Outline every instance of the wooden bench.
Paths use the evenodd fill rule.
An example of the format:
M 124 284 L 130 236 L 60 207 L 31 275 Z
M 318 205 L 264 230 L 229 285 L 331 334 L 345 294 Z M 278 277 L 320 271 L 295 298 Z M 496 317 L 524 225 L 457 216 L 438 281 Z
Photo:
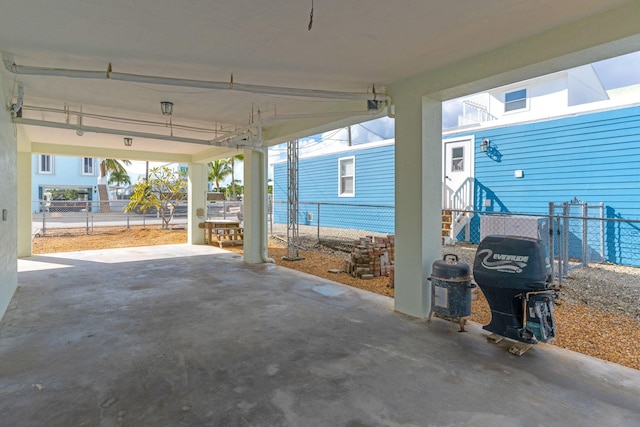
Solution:
M 208 244 L 213 245 L 215 242 L 221 248 L 225 246 L 239 246 L 243 245 L 243 237 L 244 229 L 240 225 L 240 221 L 228 220 L 210 220 L 199 224 L 199 228 L 203 228 L 205 231 Z

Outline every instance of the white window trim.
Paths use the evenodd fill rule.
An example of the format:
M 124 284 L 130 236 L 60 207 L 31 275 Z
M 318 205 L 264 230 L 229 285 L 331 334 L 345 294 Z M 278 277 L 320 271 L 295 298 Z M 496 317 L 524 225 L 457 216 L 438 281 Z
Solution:
M 82 158 L 81 159 L 81 175 L 86 176 L 95 176 L 96 163 L 96 159 L 94 158 L 88 158 L 84 157 Z M 85 159 L 91 159 L 91 172 L 85 172 Z
M 347 157 L 343 157 L 338 159 L 338 197 L 355 197 L 356 187 L 356 165 L 355 156 L 351 156 Z M 353 191 L 349 193 L 344 193 L 342 189 L 342 180 L 343 176 L 341 174 L 341 169 L 342 161 L 352 160 L 353 164 L 353 173 L 352 177 L 353 181 Z
M 518 88 L 512 89 L 504 92 L 503 97 L 503 109 L 504 115 L 517 114 L 517 113 L 529 111 L 530 105 L 530 91 L 528 87 L 522 87 Z M 507 105 L 506 98 L 507 94 L 520 91 L 525 89 L 525 107 L 509 111 L 506 111 Z
M 55 167 L 54 156 L 50 155 L 43 154 L 39 154 L 37 158 L 38 166 L 38 174 L 47 175 L 53 175 L 55 170 Z M 42 157 L 45 156 L 49 157 L 50 166 L 50 170 L 46 171 L 42 169 Z

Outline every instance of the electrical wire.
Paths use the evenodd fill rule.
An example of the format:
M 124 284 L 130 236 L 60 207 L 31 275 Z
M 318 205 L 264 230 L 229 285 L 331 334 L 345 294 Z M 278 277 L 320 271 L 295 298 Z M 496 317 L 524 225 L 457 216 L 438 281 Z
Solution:
M 383 139 L 387 139 L 386 137 L 377 132 L 372 130 L 364 125 L 365 124 L 359 123 L 361 124 L 357 124 L 367 131 L 374 134 L 375 135 Z

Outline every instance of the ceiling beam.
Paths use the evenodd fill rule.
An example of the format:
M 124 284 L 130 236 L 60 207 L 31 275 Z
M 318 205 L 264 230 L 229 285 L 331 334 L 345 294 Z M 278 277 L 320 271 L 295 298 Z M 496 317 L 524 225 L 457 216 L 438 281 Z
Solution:
M 28 126 L 38 126 L 58 129 L 71 130 L 91 133 L 116 135 L 149 139 L 156 140 L 163 140 L 175 142 L 203 145 L 215 145 L 211 141 L 198 139 L 148 133 L 129 130 L 95 127 L 75 124 L 23 118 L 15 117 L 11 119 L 13 123 Z
M 193 162 L 191 154 L 165 153 L 161 153 L 128 149 L 115 149 L 99 147 L 65 145 L 36 142 L 31 141 L 31 152 L 35 154 L 45 154 L 66 156 L 122 159 L 142 161 L 182 163 L 186 164 Z
M 215 147 L 196 153 L 192 154 L 192 163 L 206 163 L 217 160 L 222 159 L 230 158 L 237 155 L 242 153 L 242 149 L 229 148 Z

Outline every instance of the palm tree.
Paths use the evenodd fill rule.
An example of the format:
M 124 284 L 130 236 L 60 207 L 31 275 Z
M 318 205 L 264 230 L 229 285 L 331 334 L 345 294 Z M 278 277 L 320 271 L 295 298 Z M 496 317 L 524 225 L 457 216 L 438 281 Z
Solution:
M 108 184 L 115 184 L 119 187 L 124 184 L 131 185 L 131 180 L 129 176 L 126 171 L 115 171 L 110 173 L 108 181 Z M 120 190 L 120 188 L 115 191 L 117 195 Z
M 115 172 L 122 172 L 126 173 L 126 169 L 124 168 L 123 163 L 126 165 L 131 165 L 130 160 L 122 160 L 121 164 L 120 161 L 113 159 L 103 159 L 100 165 L 100 176 L 98 180 L 98 184 L 100 204 L 100 213 L 111 212 L 108 196 L 109 195 L 107 174 Z
M 238 155 L 231 157 L 230 161 L 231 167 L 231 184 L 232 192 L 231 199 L 235 201 L 236 195 L 236 191 L 235 182 L 236 184 L 235 175 L 235 160 L 241 161 L 245 160 L 243 154 L 238 154 Z
M 121 161 L 114 159 L 104 159 L 100 164 L 101 177 L 106 177 L 108 173 L 121 172 L 126 174 L 126 170 L 123 164 L 127 166 L 131 165 L 131 161 L 127 160 L 121 160 Z
M 227 159 L 221 159 L 209 163 L 209 169 L 208 180 L 215 183 L 217 191 L 220 191 L 220 183 L 233 172 Z
M 131 180 L 129 175 L 128 175 L 126 171 L 123 171 L 119 170 L 117 171 L 111 172 L 108 182 L 110 184 L 114 184 L 114 183 L 119 186 L 123 184 L 131 185 Z

